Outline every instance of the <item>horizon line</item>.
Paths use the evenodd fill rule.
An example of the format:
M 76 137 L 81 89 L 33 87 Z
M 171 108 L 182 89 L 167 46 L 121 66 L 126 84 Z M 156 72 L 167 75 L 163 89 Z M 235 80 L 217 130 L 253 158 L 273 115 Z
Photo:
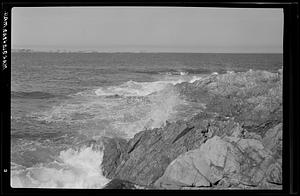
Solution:
M 89 49 L 64 49 L 50 49 L 44 50 L 40 49 L 22 48 L 13 48 L 12 47 L 11 52 L 21 52 L 28 53 L 35 52 L 54 53 L 204 53 L 226 54 L 283 54 L 283 52 L 241 52 L 236 51 L 226 52 L 227 51 L 221 52 L 216 52 L 208 51 L 206 52 L 196 51 L 151 51 L 139 50 L 141 51 L 100 51 Z

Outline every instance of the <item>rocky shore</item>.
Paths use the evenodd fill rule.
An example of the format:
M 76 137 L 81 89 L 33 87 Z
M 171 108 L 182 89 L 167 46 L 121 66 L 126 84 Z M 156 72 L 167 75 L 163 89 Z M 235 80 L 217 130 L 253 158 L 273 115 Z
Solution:
M 102 166 L 103 174 L 108 178 L 113 180 L 104 188 L 120 188 L 133 189 L 137 188 L 152 189 L 282 189 L 282 69 L 275 73 L 264 71 L 254 71 L 250 70 L 246 72 L 219 74 L 215 74 L 194 82 L 177 84 L 175 88 L 182 98 L 197 104 L 203 104 L 204 109 L 186 120 L 181 120 L 174 122 L 167 122 L 164 127 L 141 131 L 128 141 L 121 138 L 103 138 L 104 152 Z

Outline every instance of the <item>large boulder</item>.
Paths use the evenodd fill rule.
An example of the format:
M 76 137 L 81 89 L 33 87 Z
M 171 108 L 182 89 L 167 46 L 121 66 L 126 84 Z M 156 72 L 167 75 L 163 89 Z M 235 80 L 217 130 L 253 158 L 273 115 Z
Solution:
M 231 119 L 221 117 L 206 113 L 201 113 L 186 121 L 179 121 L 172 123 L 167 123 L 166 126 L 158 129 L 148 130 L 140 132 L 127 142 L 126 151 L 117 150 L 116 145 L 109 144 L 110 148 L 105 147 L 104 156 L 102 166 L 104 175 L 109 178 L 116 178 L 133 182 L 134 183 L 146 186 L 152 185 L 157 179 L 163 175 L 168 165 L 181 154 L 188 151 L 199 148 L 206 140 L 216 135 L 222 136 L 239 135 L 243 132 L 243 128 Z
M 156 181 L 163 173 L 166 168 L 172 160 L 182 153 L 187 151 L 188 149 L 192 149 L 201 144 L 205 139 L 200 129 L 194 128 L 196 127 L 183 121 L 179 121 L 175 123 L 169 124 L 165 127 L 160 129 L 148 130 L 136 135 L 133 139 L 129 141 L 129 147 L 127 152 L 129 157 L 126 161 L 122 162 L 116 171 L 116 178 L 124 179 L 143 185 L 150 185 Z
M 158 179 L 154 184 L 159 188 L 171 188 L 169 187 L 180 189 L 188 187 L 207 187 L 216 188 L 233 187 L 237 188 L 254 187 L 262 189 L 268 188 L 271 186 L 281 184 L 282 173 L 281 170 L 281 162 L 275 159 L 270 151 L 264 147 L 261 141 L 254 139 L 244 139 L 237 137 L 224 137 L 223 139 L 218 136 L 215 136 L 208 140 L 197 149 L 189 151 L 181 155 L 173 161 L 167 168 L 163 176 Z
M 191 187 L 195 186 L 197 187 L 206 186 L 210 186 L 222 178 L 223 177 L 213 172 L 211 168 L 211 164 L 215 164 L 219 167 L 224 167 L 224 163 L 226 155 L 226 144 L 219 139 L 219 137 L 215 137 L 210 139 L 204 144 L 200 148 L 186 152 L 178 157 L 173 161 L 170 164 L 167 168 L 163 176 L 158 179 L 155 183 L 156 186 L 161 187 Z M 211 145 L 215 145 L 213 149 Z
M 210 126 L 214 120 L 212 120 L 213 116 L 206 113 L 200 113 L 187 121 L 177 121 L 172 123 L 168 123 L 163 127 L 155 129 L 142 131 L 137 134 L 127 142 L 126 152 L 122 151 L 123 155 L 119 157 L 119 153 L 113 153 L 115 156 L 107 155 L 108 151 L 104 151 L 104 156 L 102 166 L 105 175 L 110 178 L 116 178 L 133 182 L 142 185 L 151 185 L 161 176 L 162 176 L 165 170 L 172 160 L 181 154 L 185 152 L 199 147 L 204 141 L 213 136 L 217 129 L 216 127 Z M 120 150 L 111 150 L 116 147 L 104 148 L 110 151 L 121 152 Z M 122 157 L 122 160 L 117 158 Z M 118 162 L 114 157 L 116 157 Z

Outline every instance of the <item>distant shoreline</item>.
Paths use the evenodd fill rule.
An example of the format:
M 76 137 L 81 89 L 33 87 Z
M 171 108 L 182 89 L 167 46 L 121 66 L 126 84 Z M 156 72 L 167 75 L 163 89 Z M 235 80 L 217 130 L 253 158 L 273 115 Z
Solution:
M 84 54 L 228 54 L 247 55 L 255 55 L 259 54 L 268 55 L 283 55 L 283 53 L 248 53 L 228 52 L 184 52 L 148 52 L 144 51 L 140 52 L 136 51 L 138 52 L 131 51 L 133 52 L 120 52 L 114 51 L 116 52 L 95 51 L 88 51 L 90 50 L 83 51 L 79 50 L 69 51 L 60 50 L 52 51 L 51 50 L 47 51 L 38 50 L 26 49 L 12 49 L 11 52 L 14 53 L 48 53 L 67 54 L 77 53 Z

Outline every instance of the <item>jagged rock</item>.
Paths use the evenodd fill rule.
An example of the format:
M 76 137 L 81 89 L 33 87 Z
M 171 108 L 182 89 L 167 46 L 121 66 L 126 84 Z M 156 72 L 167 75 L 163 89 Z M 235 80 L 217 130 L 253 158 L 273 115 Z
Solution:
M 126 143 L 117 146 L 113 140 L 107 140 L 113 144 L 105 144 L 108 146 L 104 152 L 102 167 L 106 177 L 130 181 L 137 184 L 146 186 L 156 184 L 158 188 L 176 188 L 201 187 L 212 186 L 209 188 L 273 188 L 281 185 L 281 176 L 282 120 L 282 73 L 273 73 L 262 71 L 249 71 L 245 72 L 212 75 L 192 83 L 182 83 L 175 86 L 175 88 L 183 98 L 196 104 L 204 104 L 203 110 L 189 119 L 166 123 L 165 127 L 141 131 Z
M 280 184 L 282 184 L 282 123 L 281 123 L 267 131 L 262 141 L 263 145 L 264 145 L 265 149 L 269 150 L 274 158 L 274 159 L 278 159 L 268 168 L 267 175 L 267 181 L 271 183 Z
M 214 137 L 210 139 L 198 149 L 192 150 L 185 153 L 176 158 L 167 168 L 163 176 L 156 181 L 155 185 L 159 187 L 178 186 L 176 187 L 190 186 L 194 186 L 198 187 L 205 186 L 210 186 L 222 178 L 221 174 L 213 170 L 216 168 L 211 168 L 211 163 L 217 167 L 224 167 L 225 159 L 227 151 L 226 147 L 226 143 L 221 141 L 219 137 Z
M 207 111 L 216 112 L 224 116 L 231 117 L 235 117 L 237 122 L 244 125 L 245 128 L 250 131 L 260 131 L 263 133 L 271 127 L 267 127 L 261 129 L 266 121 L 272 122 L 276 120 L 275 125 L 282 120 L 282 74 L 279 69 L 279 73 L 272 73 L 265 71 L 252 71 L 236 73 L 232 73 L 210 76 L 190 84 L 188 83 L 184 85 L 184 90 L 181 90 L 182 86 L 178 85 L 179 91 L 184 97 L 185 93 L 188 100 L 193 100 L 193 93 L 199 99 L 194 99 L 195 100 L 202 103 L 205 103 Z M 204 95 L 206 99 L 201 98 Z
M 194 153 L 194 151 L 192 151 L 188 153 L 185 153 L 181 156 L 180 156 L 171 163 L 167 168 L 163 176 L 158 179 L 155 183 L 155 186 L 162 188 L 178 188 L 186 186 L 210 186 L 210 182 L 207 178 L 206 176 L 201 173 L 198 172 L 199 169 L 204 173 L 209 176 L 209 168 L 210 170 L 208 163 L 203 159 L 198 159 L 196 167 L 192 159 L 196 157 L 194 157 L 189 154 Z M 199 168 L 197 166 L 201 166 Z
M 137 186 L 134 184 L 130 182 L 123 180 L 118 179 L 114 179 L 112 180 L 103 187 L 103 189 L 137 189 Z
M 209 120 L 212 116 L 208 114 L 202 114 L 200 113 L 188 121 L 178 121 L 173 123 L 169 123 L 164 127 L 157 129 L 143 131 L 137 134 L 131 139 L 128 142 L 127 148 L 122 160 L 118 161 L 119 165 L 115 168 L 115 162 L 113 157 L 105 154 L 109 151 L 104 152 L 104 156 L 103 160 L 111 159 L 105 163 L 107 166 L 102 165 L 104 172 L 104 174 L 110 178 L 117 178 L 127 180 L 142 185 L 151 185 L 161 176 L 162 176 L 169 163 L 182 153 L 200 146 L 207 138 L 212 136 L 212 134 L 207 132 Z M 110 147 L 104 149 L 114 149 Z M 114 166 L 108 166 L 112 163 Z M 106 174 L 114 174 L 109 176 Z
M 199 141 L 204 140 L 204 137 L 200 134 L 196 136 L 194 128 L 190 127 L 184 122 L 178 122 L 174 124 L 171 124 L 163 129 L 157 129 L 145 131 L 141 136 L 139 135 L 132 140 L 136 142 L 129 141 L 129 144 L 133 143 L 132 148 L 129 152 L 129 159 L 118 167 L 116 171 L 116 177 L 122 179 L 126 179 L 139 184 L 144 185 L 150 185 L 158 178 L 162 175 L 165 169 L 173 159 L 183 152 L 187 151 L 187 148 L 193 148 L 192 146 L 195 142 L 190 141 L 196 137 L 194 136 L 198 137 L 195 141 Z M 189 144 L 189 147 L 185 146 Z M 185 134 L 181 136 L 180 134 Z M 188 138 L 192 138 L 189 140 Z
M 104 169 L 115 169 L 115 171 L 113 172 L 106 171 L 106 173 L 114 173 L 114 176 L 108 176 L 111 178 L 118 178 L 128 180 L 135 183 L 143 185 L 151 185 L 162 175 L 167 167 L 176 157 L 185 152 L 200 147 L 202 143 L 216 134 L 221 134 L 222 129 L 228 129 L 226 135 L 231 135 L 234 130 L 241 130 L 242 128 L 239 124 L 227 119 L 217 119 L 213 115 L 205 113 L 199 113 L 187 122 L 185 121 L 178 121 L 174 123 L 170 123 L 163 128 L 143 131 L 137 134 L 128 142 L 127 155 L 123 155 L 127 158 L 122 160 L 116 169 L 105 167 Z
M 102 143 L 104 147 L 102 166 L 103 174 L 109 178 L 113 177 L 116 169 L 121 162 L 121 161 L 126 159 L 127 143 L 128 142 L 124 139 L 120 138 L 114 138 L 102 137 Z
M 207 142 L 197 149 L 189 151 L 181 155 L 177 158 L 168 166 L 164 175 L 155 182 L 155 185 L 159 187 L 166 188 L 169 186 L 175 186 L 178 188 L 187 186 L 194 187 L 210 186 L 222 178 L 219 172 L 215 171 L 218 169 L 210 167 L 212 164 L 218 167 L 224 167 L 226 153 L 227 153 L 226 143 L 222 141 L 217 135 L 211 139 L 207 140 Z
M 222 140 L 219 136 L 215 136 L 208 140 L 197 149 L 184 153 L 177 158 L 168 166 L 164 175 L 155 182 L 156 186 L 161 188 L 176 187 L 180 189 L 183 187 L 200 187 L 204 186 L 223 187 L 234 187 L 249 186 L 259 188 L 266 188 L 265 181 L 272 183 L 281 184 L 281 164 L 273 158 L 270 152 L 266 149 L 260 141 L 253 139 L 243 139 L 236 137 L 230 137 L 226 136 Z
M 213 95 L 211 94 L 206 90 L 196 86 L 190 83 L 186 82 L 178 84 L 175 87 L 181 96 L 191 102 L 205 103 L 204 104 L 211 102 L 210 101 L 213 97 Z
M 266 149 L 270 150 L 272 152 L 278 153 L 277 152 L 282 150 L 282 123 L 281 123 L 270 129 L 266 132 L 262 142 L 263 142 L 264 145 Z

